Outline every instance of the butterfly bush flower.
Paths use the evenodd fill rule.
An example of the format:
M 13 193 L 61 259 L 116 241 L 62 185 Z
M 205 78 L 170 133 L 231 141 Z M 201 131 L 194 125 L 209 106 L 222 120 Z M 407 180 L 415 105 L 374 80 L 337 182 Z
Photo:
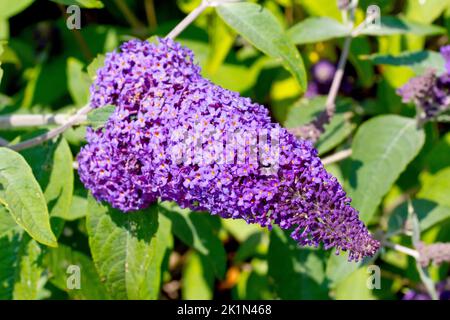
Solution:
M 441 48 L 441 53 L 445 61 L 446 71 L 441 75 L 437 75 L 435 70 L 431 69 L 427 70 L 424 74 L 411 79 L 411 80 L 398 90 L 397 93 L 401 96 L 404 103 L 414 103 L 424 114 L 425 119 L 431 119 L 450 108 L 450 45 Z
M 421 242 L 417 247 L 419 254 L 419 261 L 423 267 L 427 267 L 430 263 L 434 263 L 436 265 L 440 265 L 445 262 L 450 262 L 450 243 L 439 243 L 441 242 L 427 245 Z
M 158 44 L 133 40 L 122 45 L 120 52 L 109 53 L 91 89 L 91 106 L 99 107 L 109 104 L 117 106 L 103 128 L 96 129 L 89 128 L 87 134 L 88 144 L 82 148 L 78 156 L 80 178 L 97 200 L 109 202 L 112 206 L 126 212 L 145 208 L 158 199 L 175 201 L 182 207 L 209 212 L 224 218 L 240 219 L 270 228 L 274 225 L 293 230 L 291 236 L 301 245 L 318 246 L 322 243 L 326 249 L 333 247 L 338 251 L 348 251 L 350 260 L 359 260 L 376 252 L 380 243 L 373 239 L 358 217 L 359 212 L 350 206 L 351 201 L 335 178 L 324 169 L 315 149 L 309 141 L 299 140 L 278 124 L 272 122 L 267 109 L 236 93 L 222 88 L 203 78 L 190 50 L 169 39 L 159 39 Z

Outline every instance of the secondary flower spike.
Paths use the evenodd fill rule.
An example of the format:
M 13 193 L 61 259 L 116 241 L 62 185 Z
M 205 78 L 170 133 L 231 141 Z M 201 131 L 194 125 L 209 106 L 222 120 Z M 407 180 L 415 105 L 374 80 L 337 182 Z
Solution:
M 98 200 L 107 201 L 114 207 L 126 212 L 145 208 L 158 199 L 175 201 L 182 207 L 209 212 L 224 218 L 238 218 L 270 228 L 274 225 L 293 230 L 291 236 L 301 245 L 335 247 L 337 251 L 349 251 L 349 260 L 359 260 L 376 252 L 380 243 L 372 238 L 338 181 L 324 169 L 315 149 L 309 141 L 299 140 L 278 124 L 271 122 L 267 109 L 236 93 L 222 88 L 203 78 L 190 50 L 169 39 L 159 39 L 158 44 L 133 40 L 122 45 L 120 52 L 109 53 L 91 89 L 91 105 L 95 107 L 111 104 L 117 107 L 103 128 L 95 130 L 89 127 L 87 135 L 88 144 L 82 148 L 78 156 L 80 179 Z
M 403 86 L 396 91 L 401 96 L 404 103 L 412 102 L 421 109 L 424 114 L 423 117 L 426 119 L 430 119 L 435 117 L 450 108 L 450 44 L 441 48 L 441 54 L 445 62 L 446 70 L 442 75 L 437 75 L 435 69 L 429 69 L 422 75 L 413 78 Z

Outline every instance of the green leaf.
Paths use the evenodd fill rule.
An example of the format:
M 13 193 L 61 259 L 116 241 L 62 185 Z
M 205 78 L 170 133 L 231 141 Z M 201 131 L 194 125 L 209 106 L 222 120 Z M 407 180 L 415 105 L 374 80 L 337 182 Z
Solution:
M 163 260 L 172 244 L 170 220 L 159 214 L 159 209 L 156 204 L 146 210 L 129 213 L 124 213 L 97 202 L 91 195 L 88 201 L 88 211 L 86 223 L 89 238 L 89 242 L 94 262 L 101 279 L 104 283 L 110 296 L 114 299 L 157 299 L 159 295 Z
M 230 233 L 237 241 L 242 242 L 248 239 L 252 234 L 260 232 L 264 230 L 263 228 L 256 224 L 248 224 L 246 221 L 237 219 L 224 219 L 221 221 L 224 229 Z
M 435 202 L 424 199 L 414 199 L 412 203 L 413 208 L 418 218 L 421 231 L 424 231 L 450 218 L 450 207 L 440 205 Z M 396 207 L 389 217 L 388 226 L 388 234 L 402 229 L 405 225 L 408 218 L 408 206 L 407 201 Z
M 351 101 L 347 100 L 338 100 L 336 106 L 336 113 L 329 124 L 325 128 L 325 132 L 319 139 L 316 144 L 317 147 L 320 154 L 325 153 L 339 145 L 344 139 L 350 135 L 354 128 L 354 126 L 348 119 L 347 113 L 352 109 Z M 317 97 L 311 100 L 303 99 L 294 104 L 287 114 L 285 126 L 289 128 L 295 128 L 310 122 L 318 116 L 325 108 L 325 97 Z
M 234 41 L 236 37 L 235 33 L 231 31 L 229 27 L 216 15 L 214 15 L 211 31 L 209 31 L 210 45 L 209 52 L 205 68 L 208 74 L 215 74 L 223 63 L 233 45 Z
M 261 232 L 255 232 L 244 241 L 239 247 L 234 257 L 234 261 L 237 263 L 241 263 L 245 261 L 247 259 L 256 255 L 257 254 L 264 239 L 264 234 Z
M 406 15 L 413 20 L 418 21 L 424 23 L 430 23 L 437 19 L 443 12 L 446 8 L 450 8 L 450 2 L 447 0 L 430 0 L 426 1 L 420 0 L 409 0 L 407 4 L 406 11 Z
M 41 250 L 37 243 L 28 236 L 15 222 L 6 208 L 0 205 L 0 300 L 10 299 L 27 300 L 37 299 L 38 295 L 39 283 L 43 270 L 40 264 Z
M 104 65 L 105 55 L 99 54 L 94 59 L 88 66 L 87 68 L 87 72 L 91 80 L 95 80 L 97 72 L 98 69 Z
M 45 263 L 49 271 L 49 279 L 53 285 L 64 291 L 67 291 L 69 295 L 72 299 L 103 300 L 108 298 L 106 290 L 98 275 L 93 262 L 88 256 L 65 245 L 59 245 L 57 248 L 49 250 L 45 257 Z M 69 266 L 78 266 L 80 269 L 80 289 L 69 289 L 67 284 L 68 276 L 69 276 L 68 271 Z
M 163 202 L 161 205 L 161 213 L 171 220 L 172 224 L 172 231 L 174 235 L 190 247 L 194 248 L 196 250 L 200 253 L 205 255 L 209 255 L 208 242 L 204 240 L 215 237 L 210 233 L 207 235 L 200 235 L 199 232 L 207 232 L 211 230 L 198 230 L 195 226 L 191 218 L 192 212 L 188 209 L 183 209 L 179 207 L 174 203 L 167 202 Z
M 319 42 L 333 39 L 348 36 L 351 32 L 351 28 L 333 19 L 326 17 L 310 17 L 306 19 L 295 25 L 288 30 L 288 34 L 292 42 L 296 44 L 302 44 Z
M 61 4 L 69 6 L 71 5 L 75 5 L 79 6 L 83 8 L 92 9 L 99 9 L 104 7 L 102 1 L 98 0 L 50 0 L 52 1 Z
M 268 255 L 269 270 L 268 275 L 272 278 L 275 285 L 278 296 L 282 299 L 324 299 L 328 298 L 328 291 L 325 284 L 325 275 L 324 252 L 309 248 L 299 248 L 297 243 L 289 237 L 288 233 L 284 232 L 279 228 L 274 228 L 270 235 L 270 243 Z
M 30 166 L 36 179 L 44 193 L 48 208 L 49 213 L 51 217 L 56 217 L 65 218 L 69 215 L 69 211 L 71 204 L 74 185 L 73 158 L 70 148 L 67 142 L 64 138 L 60 138 L 55 141 L 49 141 L 39 146 L 21 151 L 21 153 Z
M 296 0 L 295 2 L 301 5 L 310 16 L 321 16 L 330 17 L 336 19 L 341 19 L 341 13 L 337 5 L 337 1 L 323 0 Z
M 89 88 L 91 80 L 87 73 L 83 72 L 83 63 L 74 58 L 70 57 L 67 61 L 67 66 L 68 86 L 69 92 L 73 100 L 77 106 L 83 106 L 88 102 L 89 98 Z
M 276 298 L 273 291 L 267 275 L 268 267 L 267 261 L 255 258 L 250 263 L 247 268 L 244 268 L 239 275 L 239 279 L 237 285 L 233 289 L 232 293 L 235 300 L 272 300 Z
M 24 10 L 34 2 L 34 0 L 3 0 L 1 1 L 0 2 L 0 19 L 6 19 L 11 17 L 19 13 Z
M 1 67 L 2 62 L 0 59 L 0 85 L 1 83 L 1 82 L 3 74 L 3 69 Z M 4 43 L 0 42 L 0 56 L 1 56 L 4 50 L 3 48 L 3 44 Z
M 427 69 L 431 68 L 435 70 L 440 73 L 445 71 L 445 62 L 441 54 L 437 52 L 431 51 L 416 51 L 414 52 L 404 52 L 398 55 L 380 54 L 374 54 L 363 58 L 371 61 L 375 64 L 387 65 L 400 66 L 406 66 L 411 68 L 417 74 L 423 74 Z
M 403 17 L 385 16 L 381 16 L 381 27 L 373 27 L 367 28 L 362 30 L 360 34 L 365 35 L 370 35 L 377 36 L 384 35 L 407 34 L 412 34 L 420 36 L 432 36 L 442 34 L 446 32 L 445 28 L 434 25 L 423 24 L 409 20 Z
M 183 274 L 181 281 L 182 283 L 182 298 L 185 300 L 209 300 L 213 298 L 214 274 L 209 267 L 209 264 L 205 257 L 192 250 L 188 255 L 186 261 L 182 274 Z
M 102 128 L 109 118 L 110 116 L 114 111 L 116 107 L 112 105 L 109 105 L 94 109 L 88 113 L 87 117 L 88 125 L 90 125 L 95 129 Z
M 433 147 L 428 153 L 426 157 L 426 165 L 429 172 L 433 174 L 449 166 L 450 166 L 450 157 L 447 156 L 450 154 L 450 132 L 449 132 L 443 136 L 438 143 L 436 143 Z
M 344 254 L 337 255 L 333 253 L 329 256 L 326 267 L 326 276 L 329 282 L 329 287 L 334 287 L 351 275 L 354 271 L 358 269 L 361 263 L 348 262 L 348 255 Z
M 160 212 L 172 221 L 172 231 L 175 235 L 179 239 L 189 246 L 197 250 L 200 254 L 204 255 L 209 262 L 214 273 L 219 279 L 223 279 L 226 269 L 226 253 L 222 243 L 215 232 L 214 232 L 210 221 L 212 217 L 205 213 L 192 212 L 187 209 L 182 209 L 173 203 L 162 203 L 161 205 Z
M 448 167 L 441 170 L 434 174 L 427 174 L 422 177 L 422 187 L 417 196 L 419 198 L 430 200 L 447 207 L 450 207 L 450 168 Z
M 0 237 L 1 237 L 15 228 L 20 229 L 19 227 L 12 217 L 10 213 L 6 208 L 6 207 L 1 204 L 0 205 Z
M 294 45 L 279 24 L 275 17 L 266 9 L 256 4 L 250 3 L 228 3 L 217 6 L 217 11 L 219 15 L 224 21 L 261 51 L 274 58 L 281 60 L 286 68 L 291 72 L 298 81 L 302 89 L 306 91 L 306 74 L 302 58 Z
M 361 219 L 365 222 L 369 222 L 384 195 L 388 192 L 393 184 L 406 167 L 416 156 L 424 144 L 425 136 L 423 130 L 419 130 L 414 119 L 393 115 L 383 115 L 371 119 L 361 125 L 355 136 L 352 146 L 352 168 L 349 183 L 349 196 L 353 199 L 352 204 L 360 213 Z
M 371 274 L 367 272 L 366 268 L 361 268 L 352 273 L 352 274 L 337 285 L 335 289 L 335 300 L 373 300 L 377 298 L 373 294 L 374 292 L 367 286 L 367 282 Z
M 72 202 L 68 212 L 63 218 L 66 220 L 71 221 L 79 219 L 86 216 L 88 207 L 88 200 L 85 196 L 73 195 L 72 200 Z
M 0 148 L 0 203 L 3 203 L 11 213 L 15 221 L 28 232 L 30 236 L 39 242 L 49 246 L 57 246 L 56 238 L 51 229 L 50 224 L 48 211 L 44 195 L 38 183 L 34 177 L 30 167 L 21 155 L 7 148 Z

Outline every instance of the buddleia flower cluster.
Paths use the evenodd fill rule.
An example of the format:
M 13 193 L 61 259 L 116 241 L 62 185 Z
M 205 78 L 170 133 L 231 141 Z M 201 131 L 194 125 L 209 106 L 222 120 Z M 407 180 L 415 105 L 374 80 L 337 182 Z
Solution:
M 445 72 L 439 76 L 434 69 L 429 69 L 422 75 L 413 78 L 396 92 L 401 96 L 404 103 L 414 103 L 424 115 L 424 119 L 431 119 L 442 113 L 450 108 L 450 45 L 441 48 L 441 54 L 445 61 Z
M 420 243 L 417 247 L 419 254 L 419 261 L 422 266 L 427 267 L 430 263 L 434 263 L 436 265 L 440 265 L 445 262 L 450 262 L 450 243 L 444 243 L 438 242 L 440 243 L 428 244 Z
M 181 207 L 197 211 L 206 211 L 224 218 L 243 219 L 270 229 L 273 225 L 292 230 L 291 236 L 301 245 L 335 247 L 337 252 L 348 251 L 350 260 L 359 260 L 376 252 L 380 243 L 373 239 L 364 224 L 358 218 L 358 211 L 351 207 L 349 198 L 337 180 L 325 170 L 315 148 L 309 141 L 299 140 L 278 124 L 272 122 L 266 108 L 236 93 L 222 88 L 203 78 L 190 50 L 169 39 L 160 39 L 154 43 L 132 40 L 123 44 L 120 51 L 107 54 L 104 66 L 98 70 L 95 82 L 91 88 L 91 105 L 96 108 L 106 105 L 116 105 L 115 110 L 103 127 L 98 129 L 88 128 L 87 142 L 78 155 L 80 179 L 98 201 L 104 201 L 125 212 L 146 208 L 157 200 L 177 202 Z

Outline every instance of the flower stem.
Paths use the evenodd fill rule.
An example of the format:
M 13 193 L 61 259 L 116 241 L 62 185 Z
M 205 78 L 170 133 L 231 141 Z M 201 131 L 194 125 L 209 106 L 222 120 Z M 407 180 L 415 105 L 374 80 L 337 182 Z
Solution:
M 174 39 L 175 38 L 186 28 L 210 5 L 208 0 L 203 0 L 202 1 L 198 7 L 197 7 L 184 18 L 165 38 L 169 38 Z
M 65 114 L 21 114 L 19 115 L 8 115 L 0 116 L 0 129 L 5 129 L 23 127 L 34 127 L 50 125 L 61 125 L 65 123 L 70 116 L 71 115 Z
M 412 257 L 416 259 L 416 261 L 419 257 L 419 253 L 417 250 L 410 248 L 384 240 L 382 244 L 384 245 L 382 246 L 388 247 L 396 251 L 403 253 Z
M 323 165 L 328 165 L 333 163 L 338 162 L 347 158 L 351 156 L 352 154 L 352 149 L 345 149 L 347 150 L 343 150 L 324 158 L 322 160 Z
M 89 104 L 79 109 L 77 113 L 69 118 L 65 123 L 58 127 L 51 130 L 44 134 L 28 140 L 26 140 L 17 144 L 7 145 L 10 149 L 17 151 L 33 147 L 56 137 L 71 127 L 79 122 L 81 118 L 84 118 L 87 113 L 91 110 L 91 106 Z

